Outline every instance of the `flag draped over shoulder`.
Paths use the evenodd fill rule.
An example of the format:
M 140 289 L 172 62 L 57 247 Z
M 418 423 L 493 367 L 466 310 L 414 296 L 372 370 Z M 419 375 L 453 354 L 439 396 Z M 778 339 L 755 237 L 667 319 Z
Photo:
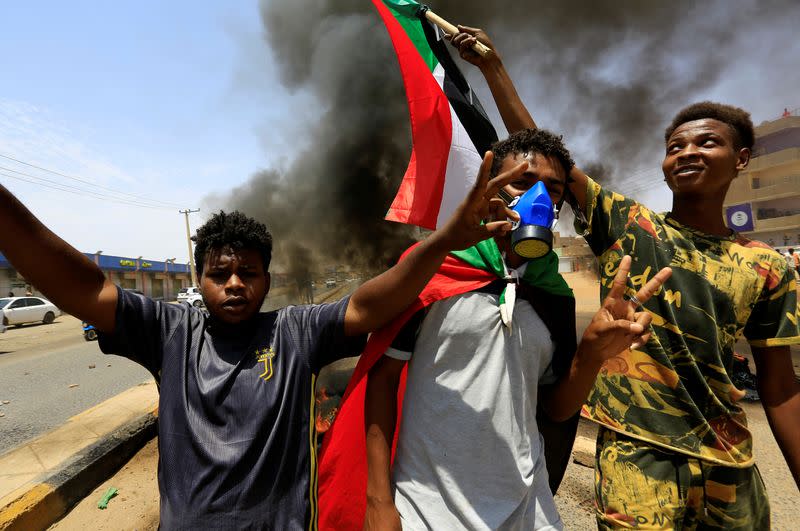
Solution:
M 440 30 L 421 17 L 420 4 L 409 0 L 373 0 L 390 36 L 397 55 L 407 96 L 412 130 L 413 147 L 410 161 L 399 190 L 387 214 L 386 219 L 433 229 L 442 225 L 467 194 L 477 174 L 483 155 L 497 139 L 497 134 L 476 96 L 448 52 Z
M 362 529 L 366 505 L 367 468 L 364 405 L 369 370 L 379 360 L 408 319 L 421 309 L 439 300 L 478 289 L 502 277 L 501 255 L 493 239 L 488 239 L 469 249 L 449 255 L 415 302 L 393 322 L 371 336 L 346 389 L 336 419 L 324 438 L 319 458 L 318 494 L 319 504 L 318 523 L 320 529 L 341 531 Z M 566 311 L 557 311 L 552 305 L 549 310 L 553 316 L 572 324 L 570 341 L 560 341 L 564 354 L 555 353 L 553 363 L 568 368 L 574 349 L 574 300 L 571 291 L 557 270 L 558 257 L 552 252 L 546 257 L 530 262 L 521 282 L 537 288 L 544 296 L 536 297 L 546 305 L 557 299 L 565 299 L 568 303 Z M 577 414 L 566 435 L 559 432 L 560 440 L 567 440 L 563 445 L 571 450 L 577 424 Z M 407 372 L 403 369 L 397 396 L 399 426 Z M 559 465 L 567 463 L 559 456 Z M 395 440 L 400 430 L 395 429 Z

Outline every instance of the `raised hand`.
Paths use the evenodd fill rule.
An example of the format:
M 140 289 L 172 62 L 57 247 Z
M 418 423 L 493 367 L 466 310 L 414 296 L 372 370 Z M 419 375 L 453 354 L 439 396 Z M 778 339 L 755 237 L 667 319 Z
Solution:
M 612 357 L 627 349 L 639 348 L 649 340 L 651 334 L 650 325 L 653 317 L 641 307 L 655 294 L 672 274 L 671 268 L 663 268 L 634 295 L 626 297 L 625 293 L 632 257 L 625 255 L 621 261 L 610 291 L 584 333 L 580 348 L 583 355 L 588 355 L 599 361 L 603 361 Z
M 484 156 L 476 181 L 466 199 L 462 202 L 448 221 L 439 231 L 438 237 L 444 239 L 449 250 L 461 250 L 494 236 L 503 236 L 511 230 L 512 224 L 507 218 L 518 220 L 520 215 L 507 207 L 497 194 L 502 187 L 518 179 L 527 170 L 528 164 L 524 162 L 490 180 L 489 176 L 494 155 L 488 151 Z
M 459 33 L 452 35 L 445 35 L 445 38 L 450 41 L 453 46 L 457 48 L 462 59 L 480 68 L 499 58 L 496 50 L 492 42 L 486 33 L 481 29 L 458 25 Z M 476 52 L 472 47 L 478 42 L 483 44 L 492 51 L 485 56 Z

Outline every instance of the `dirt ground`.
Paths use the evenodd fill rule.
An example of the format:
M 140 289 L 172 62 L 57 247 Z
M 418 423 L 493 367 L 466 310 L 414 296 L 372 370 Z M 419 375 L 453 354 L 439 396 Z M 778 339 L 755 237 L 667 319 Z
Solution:
M 158 458 L 157 439 L 153 439 L 146 445 L 121 469 L 112 477 L 97 488 L 73 509 L 65 518 L 53 525 L 50 529 L 68 531 L 77 530 L 116 531 L 132 531 L 157 530 L 159 522 L 159 496 L 157 482 L 157 466 Z M 110 500 L 105 510 L 98 509 L 97 504 L 110 487 L 118 489 L 118 494 Z

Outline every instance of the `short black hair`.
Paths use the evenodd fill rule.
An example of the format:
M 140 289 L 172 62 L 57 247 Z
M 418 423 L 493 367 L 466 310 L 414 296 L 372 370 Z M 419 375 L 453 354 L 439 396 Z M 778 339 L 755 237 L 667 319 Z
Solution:
M 690 105 L 679 111 L 665 132 L 665 142 L 668 142 L 670 137 L 674 132 L 676 128 L 685 123 L 702 119 L 715 119 L 728 125 L 733 132 L 735 149 L 747 148 L 752 150 L 755 139 L 754 128 L 749 113 L 739 107 L 707 101 Z
M 563 143 L 561 136 L 544 129 L 525 129 L 514 133 L 507 138 L 492 145 L 491 149 L 494 154 L 494 158 L 490 174 L 493 179 L 498 175 L 504 160 L 510 155 L 529 153 L 533 154 L 537 153 L 547 157 L 554 156 L 563 166 L 567 178 L 574 164 L 570 153 Z
M 202 274 L 205 258 L 211 248 L 219 248 L 228 245 L 235 249 L 252 249 L 258 251 L 262 258 L 265 272 L 267 271 L 271 261 L 272 249 L 272 237 L 265 225 L 239 211 L 225 212 L 221 210 L 216 213 L 203 225 L 197 229 L 196 235 L 191 238 L 195 243 L 194 256 L 198 275 Z
M 790 253 L 794 253 L 794 249 L 792 248 L 788 248 L 788 252 Z

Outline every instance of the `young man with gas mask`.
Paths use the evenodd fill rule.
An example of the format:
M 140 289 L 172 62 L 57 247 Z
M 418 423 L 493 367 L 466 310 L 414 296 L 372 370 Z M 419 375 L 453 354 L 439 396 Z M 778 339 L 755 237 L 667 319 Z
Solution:
M 314 423 L 314 383 L 321 366 L 343 357 L 359 353 L 365 334 L 381 327 L 411 304 L 450 251 L 469 247 L 486 238 L 506 233 L 511 225 L 504 215 L 501 221 L 485 223 L 499 188 L 519 179 L 528 164 L 508 165 L 500 175 L 489 180 L 489 154 L 473 188 L 446 225 L 423 241 L 396 266 L 359 287 L 352 295 L 332 304 L 287 307 L 270 313 L 258 313 L 270 287 L 271 237 L 262 224 L 237 212 L 216 214 L 197 231 L 195 257 L 199 268 L 201 289 L 208 313 L 187 305 L 166 304 L 116 287 L 94 263 L 46 228 L 7 189 L 0 184 L 0 250 L 21 274 L 66 312 L 97 326 L 103 351 L 127 356 L 148 368 L 160 382 L 159 419 L 159 474 L 161 529 L 316 529 L 316 449 Z M 494 206 L 514 218 L 513 212 Z
M 739 401 L 745 393 L 732 385 L 729 375 L 735 341 L 743 334 L 750 344 L 758 372 L 759 393 L 773 433 L 799 486 L 800 477 L 800 385 L 795 381 L 789 346 L 800 343 L 799 316 L 794 279 L 784 260 L 766 244 L 745 238 L 725 226 L 721 206 L 730 183 L 749 162 L 754 139 L 752 123 L 745 110 L 706 101 L 681 110 L 666 131 L 663 173 L 673 196 L 672 212 L 661 215 L 630 199 L 604 189 L 576 167 L 569 173 L 568 188 L 578 221 L 576 225 L 600 260 L 601 296 L 612 290 L 612 279 L 628 253 L 633 256 L 631 272 L 636 285 L 643 283 L 660 267 L 671 266 L 674 272 L 660 293 L 642 307 L 653 316 L 650 341 L 606 361 L 582 414 L 600 425 L 595 478 L 598 527 L 693 528 L 697 526 L 732 529 L 769 529 L 769 509 L 765 489 L 754 463 L 751 438 Z M 485 32 L 461 26 L 452 40 L 463 58 L 481 68 L 509 131 L 536 127 Z M 484 58 L 470 48 L 478 39 L 493 50 Z
M 567 421 L 579 410 L 603 361 L 623 349 L 647 340 L 649 314 L 635 312 L 633 305 L 622 298 L 628 277 L 624 264 L 618 273 L 618 285 L 588 328 L 576 353 L 574 300 L 571 291 L 558 272 L 558 258 L 552 251 L 540 258 L 526 259 L 511 234 L 488 240 L 455 255 L 444 267 L 475 268 L 483 282 L 474 287 L 463 277 L 464 287 L 435 295 L 435 300 L 412 316 L 369 372 L 365 404 L 367 471 L 365 529 L 525 529 L 562 528 L 554 502 L 537 417 L 539 408 L 555 421 Z M 550 209 L 561 202 L 572 161 L 560 138 L 544 130 L 523 130 L 494 145 L 493 175 L 526 160 L 528 169 L 501 191 L 508 197 L 545 199 Z M 408 365 L 396 452 L 392 461 L 392 443 L 398 423 L 398 389 L 405 364 Z M 636 294 L 648 300 L 670 274 L 667 268 Z

